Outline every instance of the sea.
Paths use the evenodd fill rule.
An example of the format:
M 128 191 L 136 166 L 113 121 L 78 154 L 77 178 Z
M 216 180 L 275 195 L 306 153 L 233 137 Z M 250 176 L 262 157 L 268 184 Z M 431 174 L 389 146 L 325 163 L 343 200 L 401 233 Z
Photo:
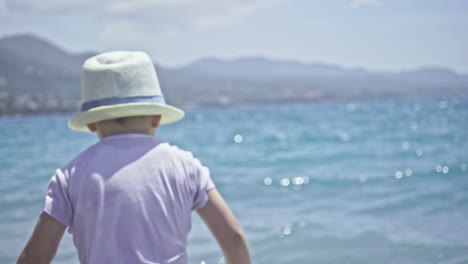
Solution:
M 468 263 L 468 97 L 421 97 L 417 98 L 367 100 L 286 104 L 190 110 L 183 121 L 172 125 L 162 126 L 157 132 L 157 137 L 194 153 L 211 171 L 212 179 L 245 230 L 254 263 L 361 263 L 409 263 Z M 26 243 L 40 213 L 49 180 L 56 168 L 60 168 L 81 151 L 98 141 L 94 134 L 70 131 L 66 124 L 71 114 L 19 117 L 7 117 L 0 120 L 0 263 L 13 263 Z M 220 248 L 198 215 L 194 212 L 192 229 L 188 241 L 189 263 L 206 264 L 224 263 Z M 71 235 L 66 232 L 53 263 L 79 263 Z

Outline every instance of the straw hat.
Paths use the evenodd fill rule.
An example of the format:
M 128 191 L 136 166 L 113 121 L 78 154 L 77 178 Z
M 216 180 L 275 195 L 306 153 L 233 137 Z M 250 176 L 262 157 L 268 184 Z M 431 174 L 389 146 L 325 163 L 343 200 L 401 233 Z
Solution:
M 140 52 L 115 51 L 101 54 L 90 58 L 86 60 L 83 66 L 82 77 L 82 99 L 81 112 L 69 120 L 68 124 L 71 129 L 81 131 L 88 131 L 87 124 L 93 123 L 99 121 L 124 117 L 134 116 L 161 115 L 161 124 L 166 124 L 176 122 L 184 117 L 184 112 L 177 108 L 166 104 L 158 80 L 152 61 L 146 53 Z

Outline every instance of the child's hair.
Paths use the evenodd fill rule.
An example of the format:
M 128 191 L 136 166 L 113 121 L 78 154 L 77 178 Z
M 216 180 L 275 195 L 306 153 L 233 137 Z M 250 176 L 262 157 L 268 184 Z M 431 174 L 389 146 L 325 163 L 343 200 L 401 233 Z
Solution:
M 149 116 L 129 116 L 127 117 L 122 117 L 113 119 L 109 119 L 106 121 L 112 121 L 122 126 L 125 126 L 125 122 L 126 123 L 130 120 L 138 118 L 147 117 Z
M 123 126 L 125 125 L 125 121 L 129 119 L 129 117 L 124 117 L 120 118 L 117 118 L 112 120 L 122 126 Z

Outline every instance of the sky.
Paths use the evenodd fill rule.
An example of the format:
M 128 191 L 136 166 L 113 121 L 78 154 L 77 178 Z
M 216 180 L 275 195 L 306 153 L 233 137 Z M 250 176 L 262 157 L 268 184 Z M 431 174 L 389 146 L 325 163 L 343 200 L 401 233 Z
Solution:
M 407 70 L 422 67 L 442 67 L 468 74 L 468 1 L 464 0 L 131 0 L 43 0 L 39 1 L 25 0 L 0 0 L 0 37 L 21 33 L 33 33 L 71 52 L 121 50 L 142 50 L 148 52 L 156 62 L 166 66 L 183 65 L 204 57 L 216 57 L 230 59 L 247 56 L 260 56 L 272 59 L 290 60 L 302 62 L 319 62 L 337 64 L 345 67 L 395 71 Z

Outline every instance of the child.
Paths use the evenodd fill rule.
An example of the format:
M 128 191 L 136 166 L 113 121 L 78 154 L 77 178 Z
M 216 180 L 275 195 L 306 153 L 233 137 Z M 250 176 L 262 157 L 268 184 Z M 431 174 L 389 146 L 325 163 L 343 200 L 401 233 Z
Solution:
M 81 112 L 69 121 L 69 127 L 75 130 L 96 132 L 100 141 L 83 152 L 61 169 L 57 170 L 50 181 L 43 209 L 32 235 L 19 258 L 17 263 L 50 263 L 67 226 L 72 235 L 81 263 L 187 263 L 186 246 L 187 236 L 191 226 L 191 211 L 196 210 L 207 225 L 222 249 L 228 263 L 250 263 L 249 251 L 243 231 L 211 180 L 209 170 L 188 152 L 154 138 L 155 132 L 159 125 L 175 122 L 183 118 L 184 112 L 165 103 L 152 62 L 146 54 L 141 52 L 109 52 L 88 59 L 83 65 L 82 86 L 83 102 Z

